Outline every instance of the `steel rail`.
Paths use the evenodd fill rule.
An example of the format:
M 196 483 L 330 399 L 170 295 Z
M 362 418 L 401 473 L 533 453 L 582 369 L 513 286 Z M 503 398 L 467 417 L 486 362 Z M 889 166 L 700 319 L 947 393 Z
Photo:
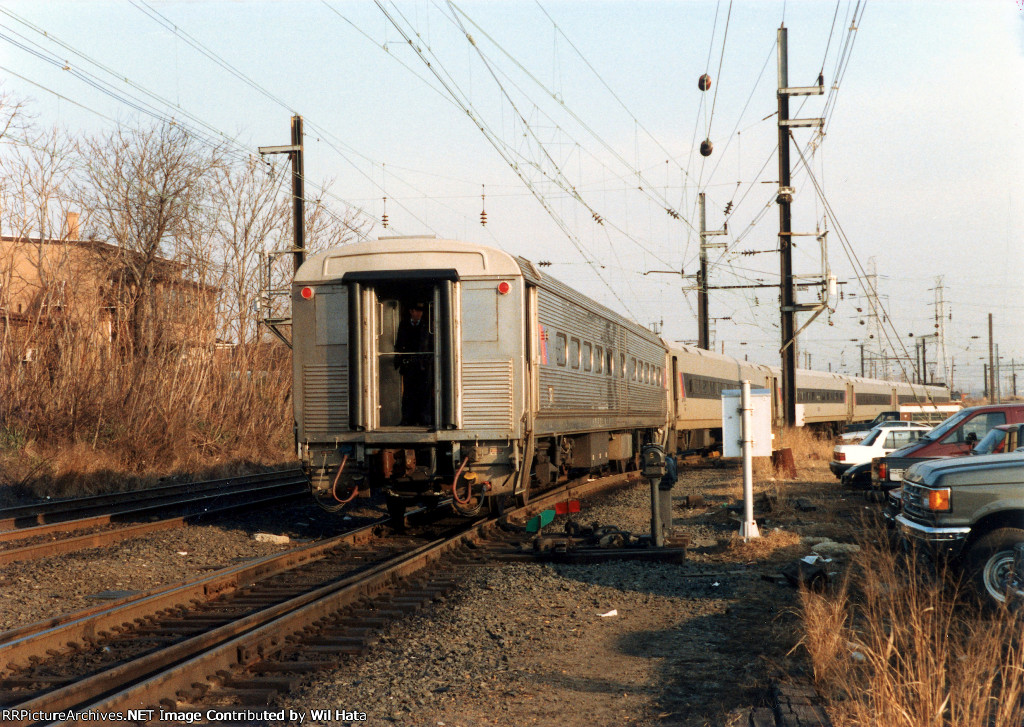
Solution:
M 147 533 L 177 528 L 200 519 L 241 509 L 246 509 L 294 499 L 304 494 L 305 490 L 287 492 L 206 509 L 200 512 L 88 534 L 0 551 L 0 565 L 77 551 L 95 547 L 101 547 Z
M 270 554 L 244 563 L 219 569 L 193 581 L 155 588 L 113 601 L 30 624 L 0 633 L 0 668 L 26 663 L 31 656 L 62 648 L 69 642 L 88 641 L 98 634 L 126 622 L 132 622 L 161 611 L 187 605 L 197 600 L 209 600 L 225 593 L 245 587 L 265 578 L 320 559 L 339 547 L 365 544 L 375 538 L 379 529 L 390 520 L 386 517 L 361 527 L 323 541 L 305 544 L 281 553 Z M 407 523 L 431 513 L 423 507 L 408 511 L 405 516 Z
M 274 481 L 302 475 L 302 470 L 297 468 L 288 469 L 220 479 L 171 484 L 148 488 L 47 501 L 26 505 L 0 509 L 0 531 L 32 527 L 48 523 L 80 518 L 85 513 L 98 510 L 100 514 L 115 514 L 123 510 L 127 499 L 129 509 L 138 503 L 213 490 L 219 491 L 228 487 L 249 485 L 268 480 Z
M 140 501 L 127 504 L 118 511 L 98 515 L 67 520 L 0 532 L 0 543 L 26 539 L 32 537 L 59 532 L 66 532 L 131 520 L 135 518 L 144 517 L 163 510 L 200 505 L 222 499 L 254 493 L 264 493 L 282 488 L 302 486 L 304 491 L 308 489 L 308 480 L 301 473 L 293 473 L 288 476 L 258 483 L 236 483 L 221 490 L 158 498 L 159 501 Z
M 9 708 L 52 711 L 74 708 L 86 711 L 114 711 L 156 703 L 168 695 L 189 687 L 199 671 L 206 675 L 234 665 L 257 661 L 284 646 L 286 638 L 317 620 L 363 598 L 376 596 L 396 586 L 401 579 L 434 563 L 469 543 L 478 543 L 499 526 L 499 519 L 491 518 L 451 537 L 439 540 L 391 558 L 360 573 L 319 588 L 161 650 L 117 666 Z M 595 493 L 636 479 L 635 472 L 587 482 L 571 483 L 534 499 L 527 505 L 507 513 L 509 519 L 526 518 L 564 498 Z M 0 659 L 18 653 L 24 658 L 37 652 L 44 637 L 57 645 L 68 642 L 70 625 L 80 629 L 83 624 L 75 622 L 36 636 L 32 647 L 26 649 L 24 639 L 0 646 Z M 112 607 L 107 613 L 82 620 L 94 624 L 86 629 L 96 634 L 103 616 L 110 623 L 123 623 L 134 614 L 152 613 L 154 604 L 141 601 L 127 604 L 128 611 Z M 220 582 L 221 574 L 212 574 L 203 580 L 181 586 L 175 597 L 178 604 L 190 600 L 183 591 L 195 593 L 196 589 L 219 582 L 229 589 L 230 578 Z M 338 539 L 333 539 L 282 555 L 295 557 L 301 552 L 306 560 L 339 546 Z M 371 538 L 373 525 L 339 538 L 350 538 L 361 532 Z M 261 562 L 262 567 L 269 570 L 276 555 Z M 87 706 L 79 706 L 104 694 L 109 695 Z M 130 682 L 135 684 L 122 691 L 113 691 Z

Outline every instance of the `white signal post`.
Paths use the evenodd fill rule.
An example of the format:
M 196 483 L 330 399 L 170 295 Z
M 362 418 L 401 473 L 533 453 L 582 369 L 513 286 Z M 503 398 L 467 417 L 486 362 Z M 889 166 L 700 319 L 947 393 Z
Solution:
M 771 391 L 767 389 L 751 389 L 750 381 L 741 382 L 741 389 L 722 390 L 723 458 L 742 458 L 744 502 L 744 515 L 740 530 L 740 535 L 746 539 L 760 537 L 753 512 L 752 457 L 757 456 L 767 457 L 771 455 L 772 434 L 771 429 Z
M 758 527 L 753 515 L 752 451 L 753 447 L 753 431 L 752 414 L 753 410 L 750 393 L 751 389 L 749 380 L 744 380 L 742 384 L 741 393 L 742 460 L 744 503 L 744 518 L 740 528 L 740 534 L 745 540 L 760 537 Z

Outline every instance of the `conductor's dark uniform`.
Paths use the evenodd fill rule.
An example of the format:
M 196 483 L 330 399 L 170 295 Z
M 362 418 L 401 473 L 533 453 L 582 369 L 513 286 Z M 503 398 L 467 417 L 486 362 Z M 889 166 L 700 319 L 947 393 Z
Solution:
M 395 345 L 395 365 L 402 377 L 402 413 L 401 426 L 431 426 L 433 418 L 432 386 L 433 380 L 433 341 L 424 312 L 424 304 L 414 304 L 408 312 L 408 316 L 401 321 L 397 331 Z

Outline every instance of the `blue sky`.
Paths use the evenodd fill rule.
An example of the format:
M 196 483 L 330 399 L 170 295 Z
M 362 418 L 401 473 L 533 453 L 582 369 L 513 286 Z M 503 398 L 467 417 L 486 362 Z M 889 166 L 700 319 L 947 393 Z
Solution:
M 555 222 L 373 2 L 1 2 L 0 34 L 35 41 L 76 67 L 104 73 L 51 40 L 55 37 L 111 70 L 114 86 L 130 91 L 125 79 L 177 106 L 167 114 L 196 117 L 245 148 L 286 143 L 291 112 L 307 119 L 306 175 L 313 180 L 334 178 L 332 205 L 340 211 L 348 204 L 379 219 L 387 195 L 391 234 L 431 233 L 493 245 L 535 260 L 550 260 L 552 274 L 644 324 L 663 320 L 666 339 L 696 338 L 693 281 L 648 270 L 696 270 L 696 191 L 708 196 L 708 228 L 720 228 L 727 203 L 733 201 L 726 251 L 713 251 L 712 285 L 777 282 L 777 239 L 778 215 L 771 199 L 777 175 L 775 118 L 775 36 L 783 16 L 789 32 L 790 85 L 811 85 L 822 69 L 827 86 L 840 82 L 828 111 L 827 135 L 810 164 L 861 266 L 873 258 L 896 336 L 914 351 L 908 333 L 931 333 L 936 276 L 943 276 L 947 305 L 947 354 L 955 363 L 954 381 L 978 390 L 981 370 L 985 314 L 992 312 L 1003 358 L 1024 360 L 1024 340 L 1014 322 L 1021 312 L 1021 254 L 1024 76 L 1024 15 L 1016 2 L 868 2 L 855 32 L 848 31 L 857 2 L 564 2 L 382 3 L 463 98 L 557 216 Z M 88 133 L 111 122 L 72 103 L 128 123 L 138 123 L 138 113 L 0 39 L 4 89 L 32 98 L 38 121 Z M 830 301 L 836 311 L 813 322 L 800 342 L 815 368 L 859 369 L 857 342 L 865 337 L 863 292 L 836 230 L 829 234 L 828 264 L 852 295 Z M 719 351 L 770 363 L 778 362 L 777 292 L 769 289 L 711 292 L 712 311 Z M 823 210 L 794 150 L 794 230 L 813 231 L 822 224 Z M 795 259 L 798 274 L 818 275 L 823 265 L 814 238 L 800 238 Z M 257 91 L 189 46 L 185 32 L 268 92 Z M 811 96 L 799 115 L 820 116 L 825 101 Z M 704 163 L 695 149 L 707 133 L 716 149 Z M 701 94 L 696 80 L 706 69 L 713 77 L 712 91 Z M 487 228 L 479 226 L 481 185 L 486 185 Z M 178 33 L 153 20 L 152 10 L 163 15 Z M 805 146 L 812 132 L 798 129 L 794 137 Z M 46 40 L 18 18 L 51 35 Z M 477 41 L 470 45 L 458 21 Z

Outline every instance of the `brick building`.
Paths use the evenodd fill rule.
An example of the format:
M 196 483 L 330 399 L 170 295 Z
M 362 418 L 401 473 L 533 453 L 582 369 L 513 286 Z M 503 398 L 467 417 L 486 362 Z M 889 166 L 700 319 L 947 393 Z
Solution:
M 130 282 L 129 267 L 137 254 L 102 241 L 80 239 L 77 214 L 71 213 L 68 217 L 66 234 L 60 238 L 39 238 L 0 236 L 0 342 L 24 346 L 24 356 L 31 359 L 33 340 L 60 325 L 84 334 L 84 341 L 100 346 L 131 341 L 133 315 L 141 315 L 134 305 L 139 293 Z M 151 266 L 149 275 L 151 294 L 141 309 L 151 333 L 149 344 L 211 349 L 215 341 L 217 288 L 187 279 L 185 265 L 159 257 Z

